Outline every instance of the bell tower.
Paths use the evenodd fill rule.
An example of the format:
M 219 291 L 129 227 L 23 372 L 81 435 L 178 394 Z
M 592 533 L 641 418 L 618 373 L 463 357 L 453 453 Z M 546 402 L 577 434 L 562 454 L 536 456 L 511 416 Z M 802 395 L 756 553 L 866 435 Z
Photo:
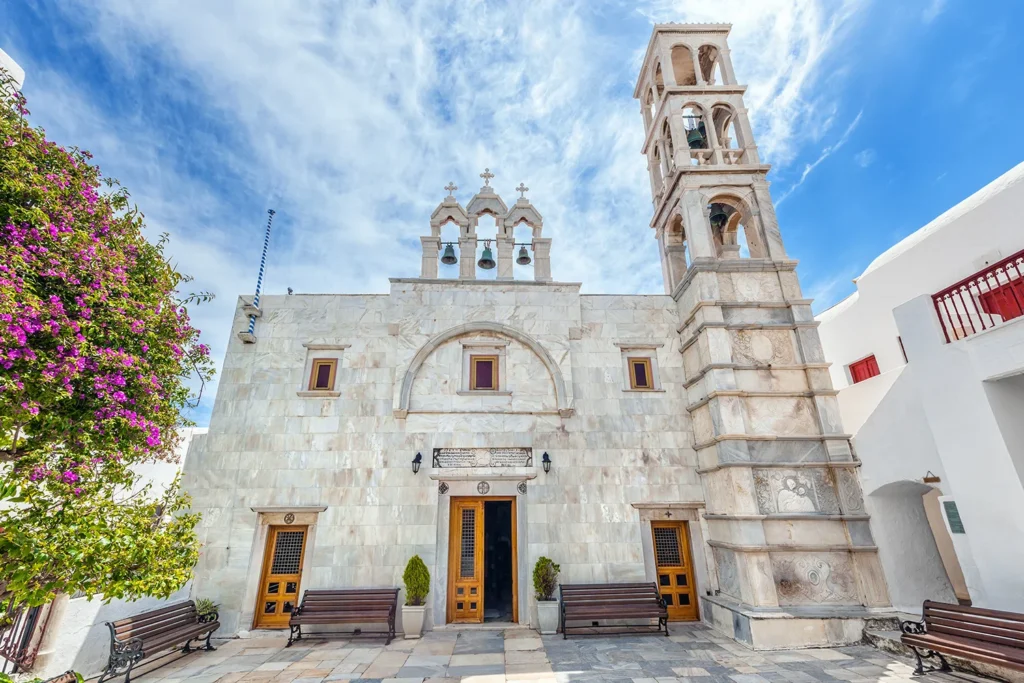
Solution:
M 653 203 L 652 227 L 659 245 L 666 292 L 677 301 L 689 418 L 705 497 L 708 553 L 715 566 L 713 586 L 701 590 L 702 618 L 727 634 L 760 649 L 859 642 L 866 621 L 890 603 L 864 505 L 856 458 L 843 428 L 809 300 L 802 296 L 793 261 L 786 256 L 766 178 L 770 166 L 761 161 L 728 48 L 728 24 L 658 24 L 654 29 L 633 96 L 640 101 Z

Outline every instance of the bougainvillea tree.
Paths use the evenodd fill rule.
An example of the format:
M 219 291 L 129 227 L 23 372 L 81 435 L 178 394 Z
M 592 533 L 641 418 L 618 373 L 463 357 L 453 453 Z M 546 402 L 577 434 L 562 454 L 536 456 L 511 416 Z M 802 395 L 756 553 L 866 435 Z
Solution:
M 59 593 L 102 594 L 106 599 L 168 595 L 186 582 L 197 558 L 196 515 L 187 512 L 188 501 L 175 486 L 159 495 L 144 487 L 134 468 L 141 463 L 173 459 L 183 410 L 189 405 L 191 378 L 208 379 L 212 371 L 207 350 L 190 322 L 177 288 L 188 279 L 178 273 L 163 254 L 165 239 L 146 240 L 143 217 L 117 182 L 102 176 L 88 152 L 60 147 L 28 123 L 25 101 L 6 80 L 0 84 L 0 297 L 0 595 L 31 605 L 43 604 Z

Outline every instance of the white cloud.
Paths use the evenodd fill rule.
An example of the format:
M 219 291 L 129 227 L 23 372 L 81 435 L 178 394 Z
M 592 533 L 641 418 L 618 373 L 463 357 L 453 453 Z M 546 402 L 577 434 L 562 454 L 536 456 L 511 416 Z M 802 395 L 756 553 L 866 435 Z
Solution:
M 660 264 L 648 224 L 651 209 L 639 109 L 630 94 L 648 34 L 623 38 L 620 26 L 583 0 L 539 0 L 524 8 L 488 1 L 395 3 L 262 0 L 149 2 L 111 0 L 97 5 L 81 1 L 66 14 L 108 53 L 114 71 L 142 75 L 159 63 L 161 90 L 150 98 L 174 117 L 195 106 L 231 134 L 220 141 L 203 129 L 202 167 L 245 179 L 248 191 L 230 196 L 208 172 L 196 172 L 185 155 L 196 151 L 154 123 L 129 115 L 110 116 L 90 103 L 102 99 L 53 73 L 32 71 L 32 107 L 58 141 L 90 148 L 103 168 L 124 180 L 155 230 L 171 232 L 171 252 L 183 271 L 196 275 L 195 288 L 215 291 L 217 302 L 196 308 L 193 316 L 217 359 L 223 357 L 236 296 L 253 291 L 267 207 L 277 208 L 265 292 L 386 292 L 388 276 L 416 276 L 419 266 L 419 240 L 447 181 L 454 178 L 464 203 L 480 184 L 477 174 L 488 165 L 505 200 L 514 201 L 513 187 L 524 180 L 554 242 L 552 258 L 555 279 L 582 282 L 587 291 L 661 292 Z M 747 100 L 762 153 L 778 166 L 789 163 L 803 144 L 822 138 L 837 111 L 820 69 L 863 0 L 781 0 L 653 1 L 638 11 L 660 21 L 733 20 L 733 58 L 740 80 L 749 84 Z
M 929 23 L 935 20 L 946 8 L 947 0 L 931 0 L 922 12 L 922 18 L 924 22 Z
M 877 157 L 877 151 L 871 148 L 867 148 L 854 155 L 854 161 L 863 168 L 866 168 L 873 164 Z
M 822 163 L 833 154 L 844 146 L 848 142 L 850 137 L 859 124 L 863 114 L 862 109 L 847 127 L 837 142 L 824 148 L 814 162 L 805 165 L 804 169 L 798 181 L 788 188 L 775 202 L 776 207 L 780 205 L 802 185 L 813 171 Z

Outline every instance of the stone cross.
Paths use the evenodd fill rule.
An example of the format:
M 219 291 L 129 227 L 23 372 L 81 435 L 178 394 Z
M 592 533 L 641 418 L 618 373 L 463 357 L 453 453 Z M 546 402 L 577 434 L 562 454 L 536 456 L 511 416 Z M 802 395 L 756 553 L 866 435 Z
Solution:
M 485 172 L 480 174 L 480 177 L 484 179 L 485 186 L 489 186 L 489 180 L 494 177 L 494 174 L 490 173 L 489 168 L 485 168 Z
M 529 190 L 529 188 L 525 186 L 525 184 L 521 182 L 517 188 L 515 188 L 515 190 L 520 192 L 522 198 L 525 198 L 525 192 Z
M 449 196 L 453 196 L 454 191 L 459 188 L 451 180 L 448 185 L 443 188 L 449 192 Z

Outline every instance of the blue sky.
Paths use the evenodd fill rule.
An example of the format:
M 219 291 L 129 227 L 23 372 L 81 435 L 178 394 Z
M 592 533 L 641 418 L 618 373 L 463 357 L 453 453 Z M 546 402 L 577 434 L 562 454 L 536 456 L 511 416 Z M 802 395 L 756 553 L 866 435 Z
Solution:
M 630 96 L 654 21 L 720 21 L 733 23 L 732 54 L 763 157 L 773 164 L 772 191 L 788 252 L 800 260 L 801 283 L 820 311 L 853 291 L 852 281 L 876 255 L 1024 159 L 1023 2 L 1016 0 L 573 0 L 427 2 L 268 0 L 105 0 L 101 2 L 10 0 L 0 5 L 0 46 L 27 70 L 25 93 L 35 121 L 60 143 L 90 149 L 105 172 L 119 178 L 132 192 L 154 233 L 168 231 L 173 260 L 218 299 L 192 312 L 216 358 L 223 357 L 236 295 L 253 291 L 267 207 L 278 210 L 266 280 L 267 292 L 385 292 L 388 276 L 415 276 L 419 266 L 419 238 L 448 181 L 454 179 L 464 202 L 474 193 L 485 165 L 497 174 L 493 183 L 509 203 L 524 180 L 553 240 L 552 268 L 556 280 L 583 282 L 585 292 L 660 293 L 661 271 L 649 223 L 651 211 L 639 106 Z M 214 395 L 210 387 L 194 419 L 205 424 Z

